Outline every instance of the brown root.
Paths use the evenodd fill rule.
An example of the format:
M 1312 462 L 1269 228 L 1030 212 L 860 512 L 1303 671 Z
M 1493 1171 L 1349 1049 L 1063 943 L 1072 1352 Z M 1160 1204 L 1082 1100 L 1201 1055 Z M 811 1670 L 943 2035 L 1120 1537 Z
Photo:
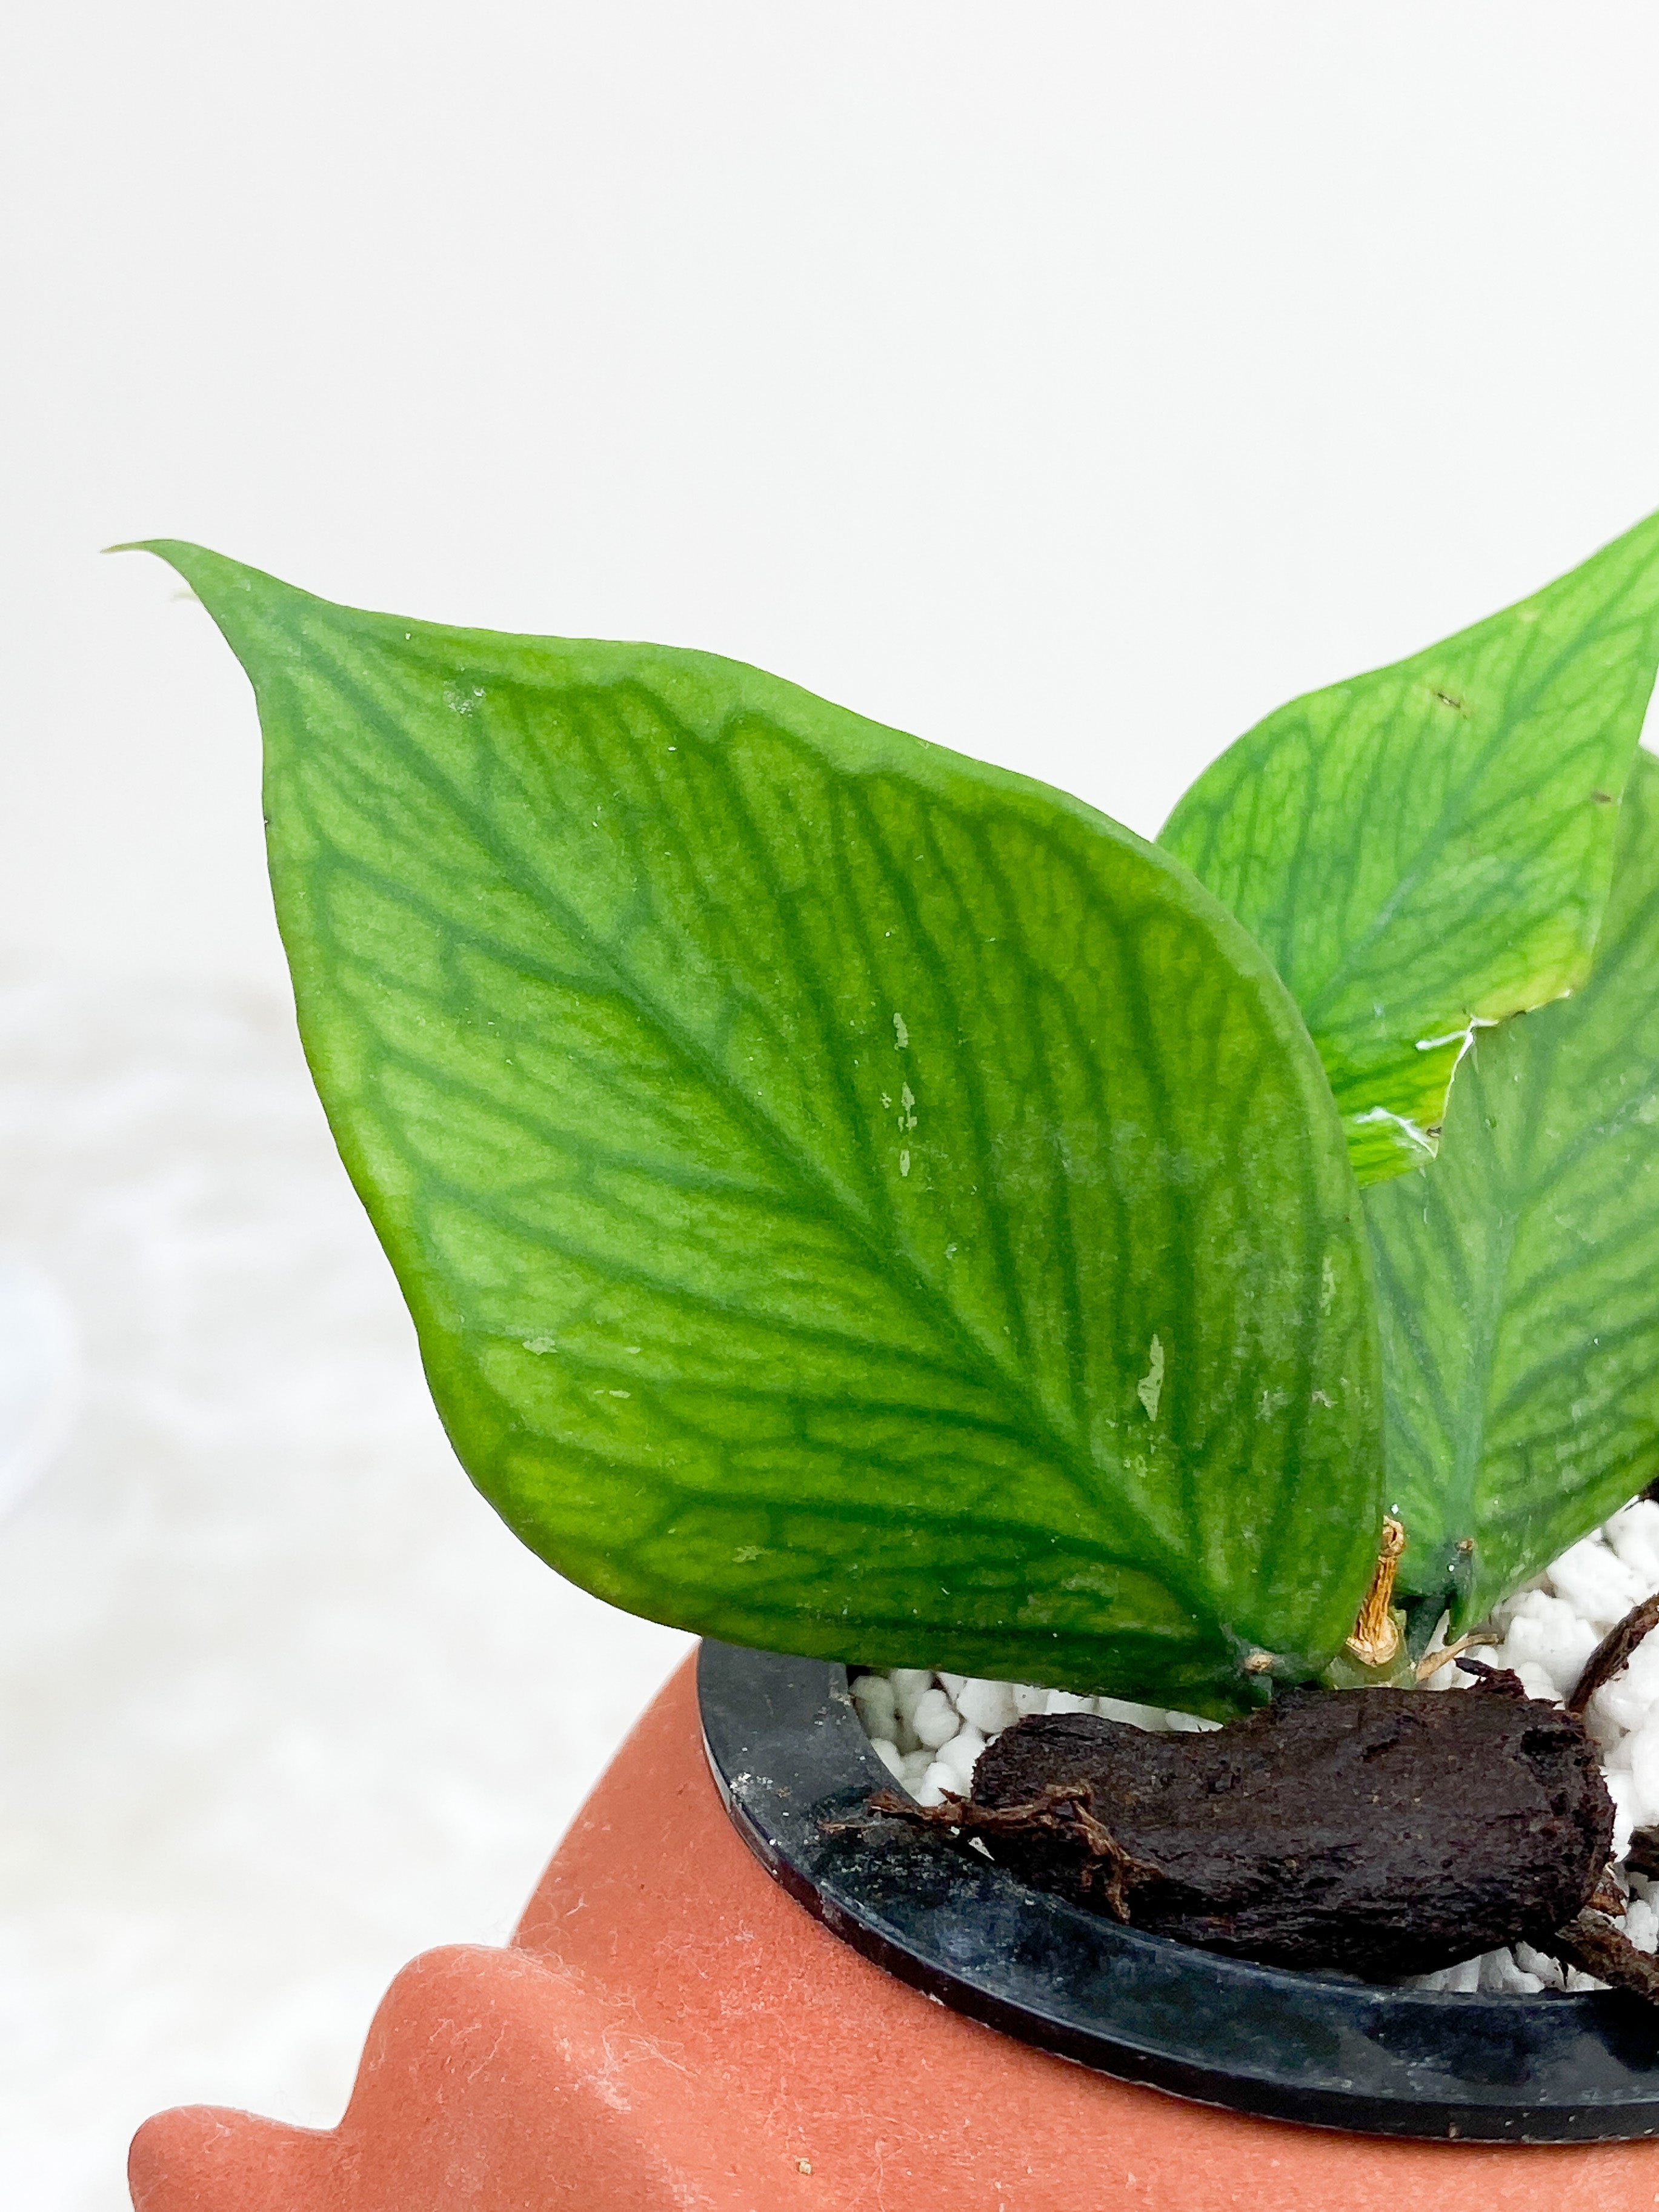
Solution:
M 1642 1951 L 1602 1913 L 1587 1907 L 1556 1934 L 1552 1948 L 1571 1964 L 1617 1988 L 1629 1990 L 1659 2003 L 1659 1960 Z
M 1603 1871 L 1594 1891 L 1588 1899 L 1584 1909 L 1601 1913 L 1613 1919 L 1622 1917 L 1626 1909 L 1627 1900 L 1619 1884 L 1610 1863 Z
M 1659 1592 L 1639 1602 L 1611 1630 L 1593 1651 L 1571 1697 L 1565 1701 L 1567 1711 L 1582 1717 L 1595 1693 L 1617 1675 L 1627 1663 L 1642 1641 L 1659 1623 Z
M 1430 1681 L 1434 1674 L 1470 1650 L 1496 1646 L 1503 1641 L 1502 1635 L 1495 1627 L 1483 1626 L 1437 1650 L 1428 1652 L 1415 1664 L 1414 1679 L 1420 1685 Z
M 1036 1799 L 1013 1805 L 989 1807 L 950 1794 L 936 1807 L 923 1807 L 890 1790 L 881 1791 L 867 1801 L 872 1815 L 898 1819 L 921 1827 L 945 1829 L 955 1834 L 1060 1838 L 1081 1847 L 1083 1856 L 1078 1876 L 1082 1890 L 1096 1893 L 1119 1922 L 1129 1921 L 1128 1893 L 1138 1884 L 1163 1879 L 1161 1869 L 1126 1851 L 1093 1813 L 1093 1789 L 1085 1784 L 1055 1783 L 1047 1785 Z M 863 1821 L 825 1823 L 830 1833 L 860 1829 Z
M 1472 1658 L 1465 1652 L 1460 1652 L 1455 1660 L 1459 1670 L 1475 1678 L 1474 1687 L 1511 1699 L 1524 1700 L 1528 1694 L 1519 1677 L 1512 1669 L 1494 1668 L 1486 1662 Z

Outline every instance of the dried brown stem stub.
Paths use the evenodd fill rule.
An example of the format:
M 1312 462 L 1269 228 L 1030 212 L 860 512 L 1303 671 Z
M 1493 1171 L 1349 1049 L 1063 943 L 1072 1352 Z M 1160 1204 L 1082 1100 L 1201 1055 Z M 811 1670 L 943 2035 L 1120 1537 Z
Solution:
M 1639 1949 L 1601 1912 L 1586 1908 L 1557 1932 L 1549 1948 L 1567 1962 L 1615 1987 L 1631 1990 L 1659 2003 L 1659 1960 Z
M 1401 1522 L 1390 1517 L 1384 1520 L 1382 1540 L 1371 1583 L 1346 1642 L 1346 1650 L 1363 1665 L 1376 1668 L 1389 1664 L 1399 1651 L 1401 1632 L 1390 1609 L 1399 1559 L 1405 1547 L 1406 1533 Z
M 1394 1689 L 1293 1693 L 1215 1733 L 1152 1735 L 1091 1715 L 1031 1717 L 1006 1731 L 981 1756 L 972 1791 L 972 1826 L 1013 1873 L 1088 1905 L 1123 1906 L 1133 1925 L 1237 1956 L 1296 1967 L 1337 1966 L 1378 1979 L 1431 1970 L 1522 1939 L 1546 1949 L 1593 1894 L 1612 1844 L 1613 1810 L 1583 1723 L 1553 1705 L 1528 1698 L 1513 1674 L 1462 1661 L 1483 1679 L 1465 1696 Z M 1083 1812 L 1128 1863 L 1108 1896 L 1088 1863 L 1093 1853 Z M 969 1826 L 957 1806 L 929 1825 Z
M 1659 1595 L 1658 1592 L 1638 1603 L 1604 1638 L 1591 1654 L 1570 1698 L 1565 1702 L 1567 1711 L 1583 1716 L 1595 1693 L 1620 1672 L 1642 1641 L 1659 1622 Z

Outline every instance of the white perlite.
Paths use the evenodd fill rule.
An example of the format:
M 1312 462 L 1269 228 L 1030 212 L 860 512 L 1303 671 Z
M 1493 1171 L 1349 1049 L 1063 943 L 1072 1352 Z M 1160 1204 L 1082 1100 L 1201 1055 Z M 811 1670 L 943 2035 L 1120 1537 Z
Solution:
M 967 1794 L 978 1756 L 996 1735 L 1020 1717 L 1038 1713 L 1091 1712 L 1153 1731 L 1206 1730 L 1219 1724 L 1187 1714 L 1114 1699 L 918 1668 L 858 1675 L 852 1683 L 854 1698 L 873 1747 L 896 1781 L 923 1805 L 938 1805 L 948 1792 Z M 1565 1551 L 1534 1583 L 1497 1608 L 1492 1618 L 1504 1640 L 1472 1656 L 1516 1672 L 1530 1696 L 1559 1703 L 1571 1692 L 1597 1642 L 1635 1605 L 1659 1589 L 1659 1504 L 1641 1498 L 1620 1510 L 1601 1530 Z M 1623 1863 L 1634 1828 L 1659 1825 L 1659 1632 L 1655 1632 L 1618 1677 L 1595 1694 L 1586 1717 L 1615 1810 L 1614 1873 L 1626 1899 L 1623 1931 L 1644 1952 L 1659 1948 L 1659 1885 L 1629 1872 Z M 1458 1992 L 1517 1993 L 1601 1989 L 1600 1981 L 1521 1943 L 1409 1981 L 1407 1987 Z M 1435 1690 L 1467 1689 L 1472 1678 L 1449 1663 L 1431 1678 Z M 1444 1621 L 1432 1647 L 1441 1648 Z

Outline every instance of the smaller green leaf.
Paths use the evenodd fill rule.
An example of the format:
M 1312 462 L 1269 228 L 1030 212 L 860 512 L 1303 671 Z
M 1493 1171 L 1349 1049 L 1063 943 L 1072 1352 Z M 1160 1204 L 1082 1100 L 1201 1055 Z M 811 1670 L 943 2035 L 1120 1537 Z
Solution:
M 1365 1193 L 1381 1308 L 1389 1500 L 1408 1531 L 1399 1587 L 1429 1601 L 1455 1598 L 1455 1620 L 1465 1626 L 1659 1473 L 1659 763 L 1639 754 L 1620 811 L 1617 867 L 1594 970 L 1582 992 L 1480 1037 L 1455 1086 L 1437 1164 Z
M 1434 1156 L 1451 1079 L 1474 1028 L 1544 1004 L 1584 981 L 1607 894 L 1616 811 L 1659 659 L 1659 516 L 1652 517 L 1537 595 L 1407 660 L 1291 702 L 1238 740 L 1180 800 L 1160 838 L 1259 939 L 1297 999 L 1328 1070 L 1361 1184 L 1398 1175 Z

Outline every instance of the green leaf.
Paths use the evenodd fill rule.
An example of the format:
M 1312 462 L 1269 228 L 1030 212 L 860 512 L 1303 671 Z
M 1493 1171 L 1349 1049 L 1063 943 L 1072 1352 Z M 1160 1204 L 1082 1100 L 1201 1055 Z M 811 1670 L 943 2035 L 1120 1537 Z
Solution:
M 1408 1531 L 1399 1587 L 1431 1601 L 1455 1594 L 1457 1624 L 1465 1626 L 1601 1521 L 1659 1472 L 1659 762 L 1639 754 L 1621 807 L 1616 873 L 1592 975 L 1582 992 L 1479 1039 L 1455 1085 L 1438 1164 L 1366 1194 L 1382 1316 L 1390 1498 Z
M 1453 1073 L 1474 1028 L 1544 1004 L 1584 981 L 1607 897 L 1616 811 L 1659 659 L 1659 516 L 1652 517 L 1538 595 L 1409 659 L 1290 703 L 1239 739 L 1181 799 L 1160 838 L 1259 939 L 1297 1000 L 1330 1076 L 1362 1184 L 1401 1173 L 1433 1157 Z
M 751 669 L 690 651 L 462 632 L 335 607 L 196 548 L 159 544 L 208 605 L 255 683 L 266 738 L 270 863 L 307 1048 L 338 1143 L 415 1313 L 431 1386 L 463 1464 L 524 1540 L 573 1579 L 630 1610 L 742 1642 L 831 1656 L 928 1664 L 1223 1708 L 1267 1688 L 1243 1663 L 1259 1647 L 1290 1677 L 1311 1673 L 1343 1638 L 1364 1587 L 1380 1516 L 1380 1405 L 1363 1218 L 1324 1075 L 1292 1002 L 1249 936 L 1175 862 L 1072 799 L 863 720 Z

